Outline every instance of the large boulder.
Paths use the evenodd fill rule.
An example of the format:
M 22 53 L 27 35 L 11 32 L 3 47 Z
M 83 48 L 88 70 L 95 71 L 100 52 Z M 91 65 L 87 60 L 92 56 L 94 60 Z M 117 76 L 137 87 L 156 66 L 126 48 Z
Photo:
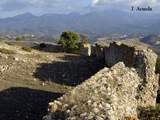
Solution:
M 131 42 L 125 41 L 115 41 L 117 42 L 110 43 L 110 45 L 104 49 L 105 61 L 107 67 L 103 69 L 98 72 L 93 76 L 80 85 L 75 88 L 70 92 L 66 94 L 60 98 L 56 101 L 49 103 L 49 109 L 50 113 L 42 119 L 46 120 L 105 120 L 124 120 L 137 119 L 137 111 L 139 107 L 154 106 L 156 103 L 156 99 L 158 87 L 158 76 L 155 72 L 155 68 L 157 56 L 147 45 L 138 42 L 130 41 Z

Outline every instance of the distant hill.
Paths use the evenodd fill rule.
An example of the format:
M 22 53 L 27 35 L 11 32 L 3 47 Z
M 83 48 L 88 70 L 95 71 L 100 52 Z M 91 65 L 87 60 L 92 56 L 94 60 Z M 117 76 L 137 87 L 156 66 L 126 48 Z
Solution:
M 140 41 L 151 45 L 156 45 L 159 40 L 160 40 L 159 36 L 155 35 L 146 35 L 148 36 L 144 36 L 144 37 L 140 39 Z
M 113 11 L 108 10 L 104 11 L 93 12 L 86 14 L 82 15 L 77 13 L 72 13 L 67 15 L 65 14 L 47 14 L 40 16 L 35 16 L 30 13 L 27 13 L 13 17 L 8 18 L 0 19 L 0 32 L 3 33 L 17 33 L 21 34 L 24 33 L 29 33 L 42 34 L 52 36 L 58 36 L 62 31 L 67 30 L 72 30 L 76 31 L 80 33 L 84 33 L 90 35 L 90 37 L 94 38 L 95 37 L 104 36 L 116 33 L 122 34 L 139 33 L 160 33 L 160 14 L 144 13 L 135 13 L 120 11 Z

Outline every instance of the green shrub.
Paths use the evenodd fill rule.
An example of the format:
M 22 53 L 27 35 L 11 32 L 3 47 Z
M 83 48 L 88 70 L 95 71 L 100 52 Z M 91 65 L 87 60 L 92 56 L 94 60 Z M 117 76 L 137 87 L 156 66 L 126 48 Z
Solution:
M 158 57 L 156 65 L 156 72 L 159 73 L 160 73 L 160 57 Z
M 154 107 L 150 106 L 152 107 L 143 108 L 139 108 L 139 118 L 141 118 L 143 120 L 160 120 L 160 105 L 158 104 Z
M 42 48 L 46 48 L 48 46 L 44 43 L 40 43 L 39 47 Z
M 16 39 L 16 41 L 20 41 L 25 40 L 25 37 L 23 36 L 17 36 Z
M 27 52 L 31 52 L 32 50 L 32 48 L 28 47 L 22 47 L 22 51 L 23 50 Z
M 58 44 L 62 45 L 63 48 L 78 48 L 78 42 L 80 38 L 78 34 L 74 32 L 70 31 L 66 31 L 62 33 L 60 37 L 60 41 L 59 39 Z
M 15 51 L 4 48 L 0 48 L 0 52 L 6 54 L 15 54 Z

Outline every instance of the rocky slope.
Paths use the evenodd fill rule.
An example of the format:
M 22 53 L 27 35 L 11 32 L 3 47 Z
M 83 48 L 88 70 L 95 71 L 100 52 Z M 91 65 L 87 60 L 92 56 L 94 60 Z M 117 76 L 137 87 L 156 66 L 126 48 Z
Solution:
M 70 90 L 76 85 L 80 83 L 84 80 L 90 77 L 94 73 L 96 64 L 89 58 L 84 57 L 74 54 L 54 51 L 50 51 L 46 52 L 47 49 L 39 51 L 40 50 L 31 49 L 31 51 L 27 51 L 22 47 L 27 44 L 21 44 L 14 42 L 9 42 L 1 41 L 0 44 L 0 109 L 0 120 L 40 120 L 46 113 L 47 115 L 47 110 L 48 102 L 52 101 L 58 97 L 62 96 L 62 95 Z

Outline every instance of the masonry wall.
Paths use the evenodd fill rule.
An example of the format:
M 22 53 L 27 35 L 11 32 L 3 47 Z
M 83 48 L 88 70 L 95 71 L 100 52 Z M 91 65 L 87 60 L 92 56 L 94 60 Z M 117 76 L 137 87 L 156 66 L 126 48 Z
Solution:
M 117 41 L 112 43 L 107 47 L 102 50 L 103 55 L 102 59 L 105 58 L 105 63 L 109 68 L 106 67 L 98 72 L 80 85 L 76 87 L 71 91 L 60 98 L 56 101 L 50 103 L 49 106 L 50 115 L 45 116 L 43 120 L 65 120 L 60 116 L 65 116 L 65 119 L 70 120 L 122 120 L 132 118 L 137 119 L 138 109 L 140 107 L 154 106 L 156 104 L 156 100 L 158 87 L 158 80 L 159 80 L 158 76 L 155 72 L 155 68 L 157 56 L 150 48 L 140 43 L 136 43 L 135 41 Z M 99 55 L 96 56 L 99 57 Z
M 155 72 L 155 68 L 157 57 L 157 56 L 152 50 L 147 47 L 142 45 L 138 45 L 137 43 L 128 44 L 124 43 L 127 41 L 123 41 L 121 42 L 114 42 L 110 44 L 110 46 L 105 48 L 104 50 L 104 54 L 105 62 L 106 66 L 111 67 L 117 63 L 119 62 L 123 62 L 127 67 L 130 67 L 135 68 L 139 76 L 141 77 L 142 81 L 141 80 L 137 90 L 138 92 L 137 97 L 136 97 L 139 102 L 140 105 L 143 106 L 147 106 L 152 105 L 152 106 L 156 104 L 157 91 L 158 85 L 158 74 L 157 76 Z M 151 82 L 152 84 L 152 85 L 150 84 Z
M 115 43 L 112 44 L 107 48 L 104 49 L 105 61 L 106 65 L 110 67 L 117 63 L 122 61 L 122 63 L 123 61 L 125 65 L 129 67 L 129 66 L 133 66 L 134 62 L 133 64 L 134 60 L 134 51 L 135 51 L 133 47 L 129 47 L 125 45 L 121 45 L 119 46 Z

